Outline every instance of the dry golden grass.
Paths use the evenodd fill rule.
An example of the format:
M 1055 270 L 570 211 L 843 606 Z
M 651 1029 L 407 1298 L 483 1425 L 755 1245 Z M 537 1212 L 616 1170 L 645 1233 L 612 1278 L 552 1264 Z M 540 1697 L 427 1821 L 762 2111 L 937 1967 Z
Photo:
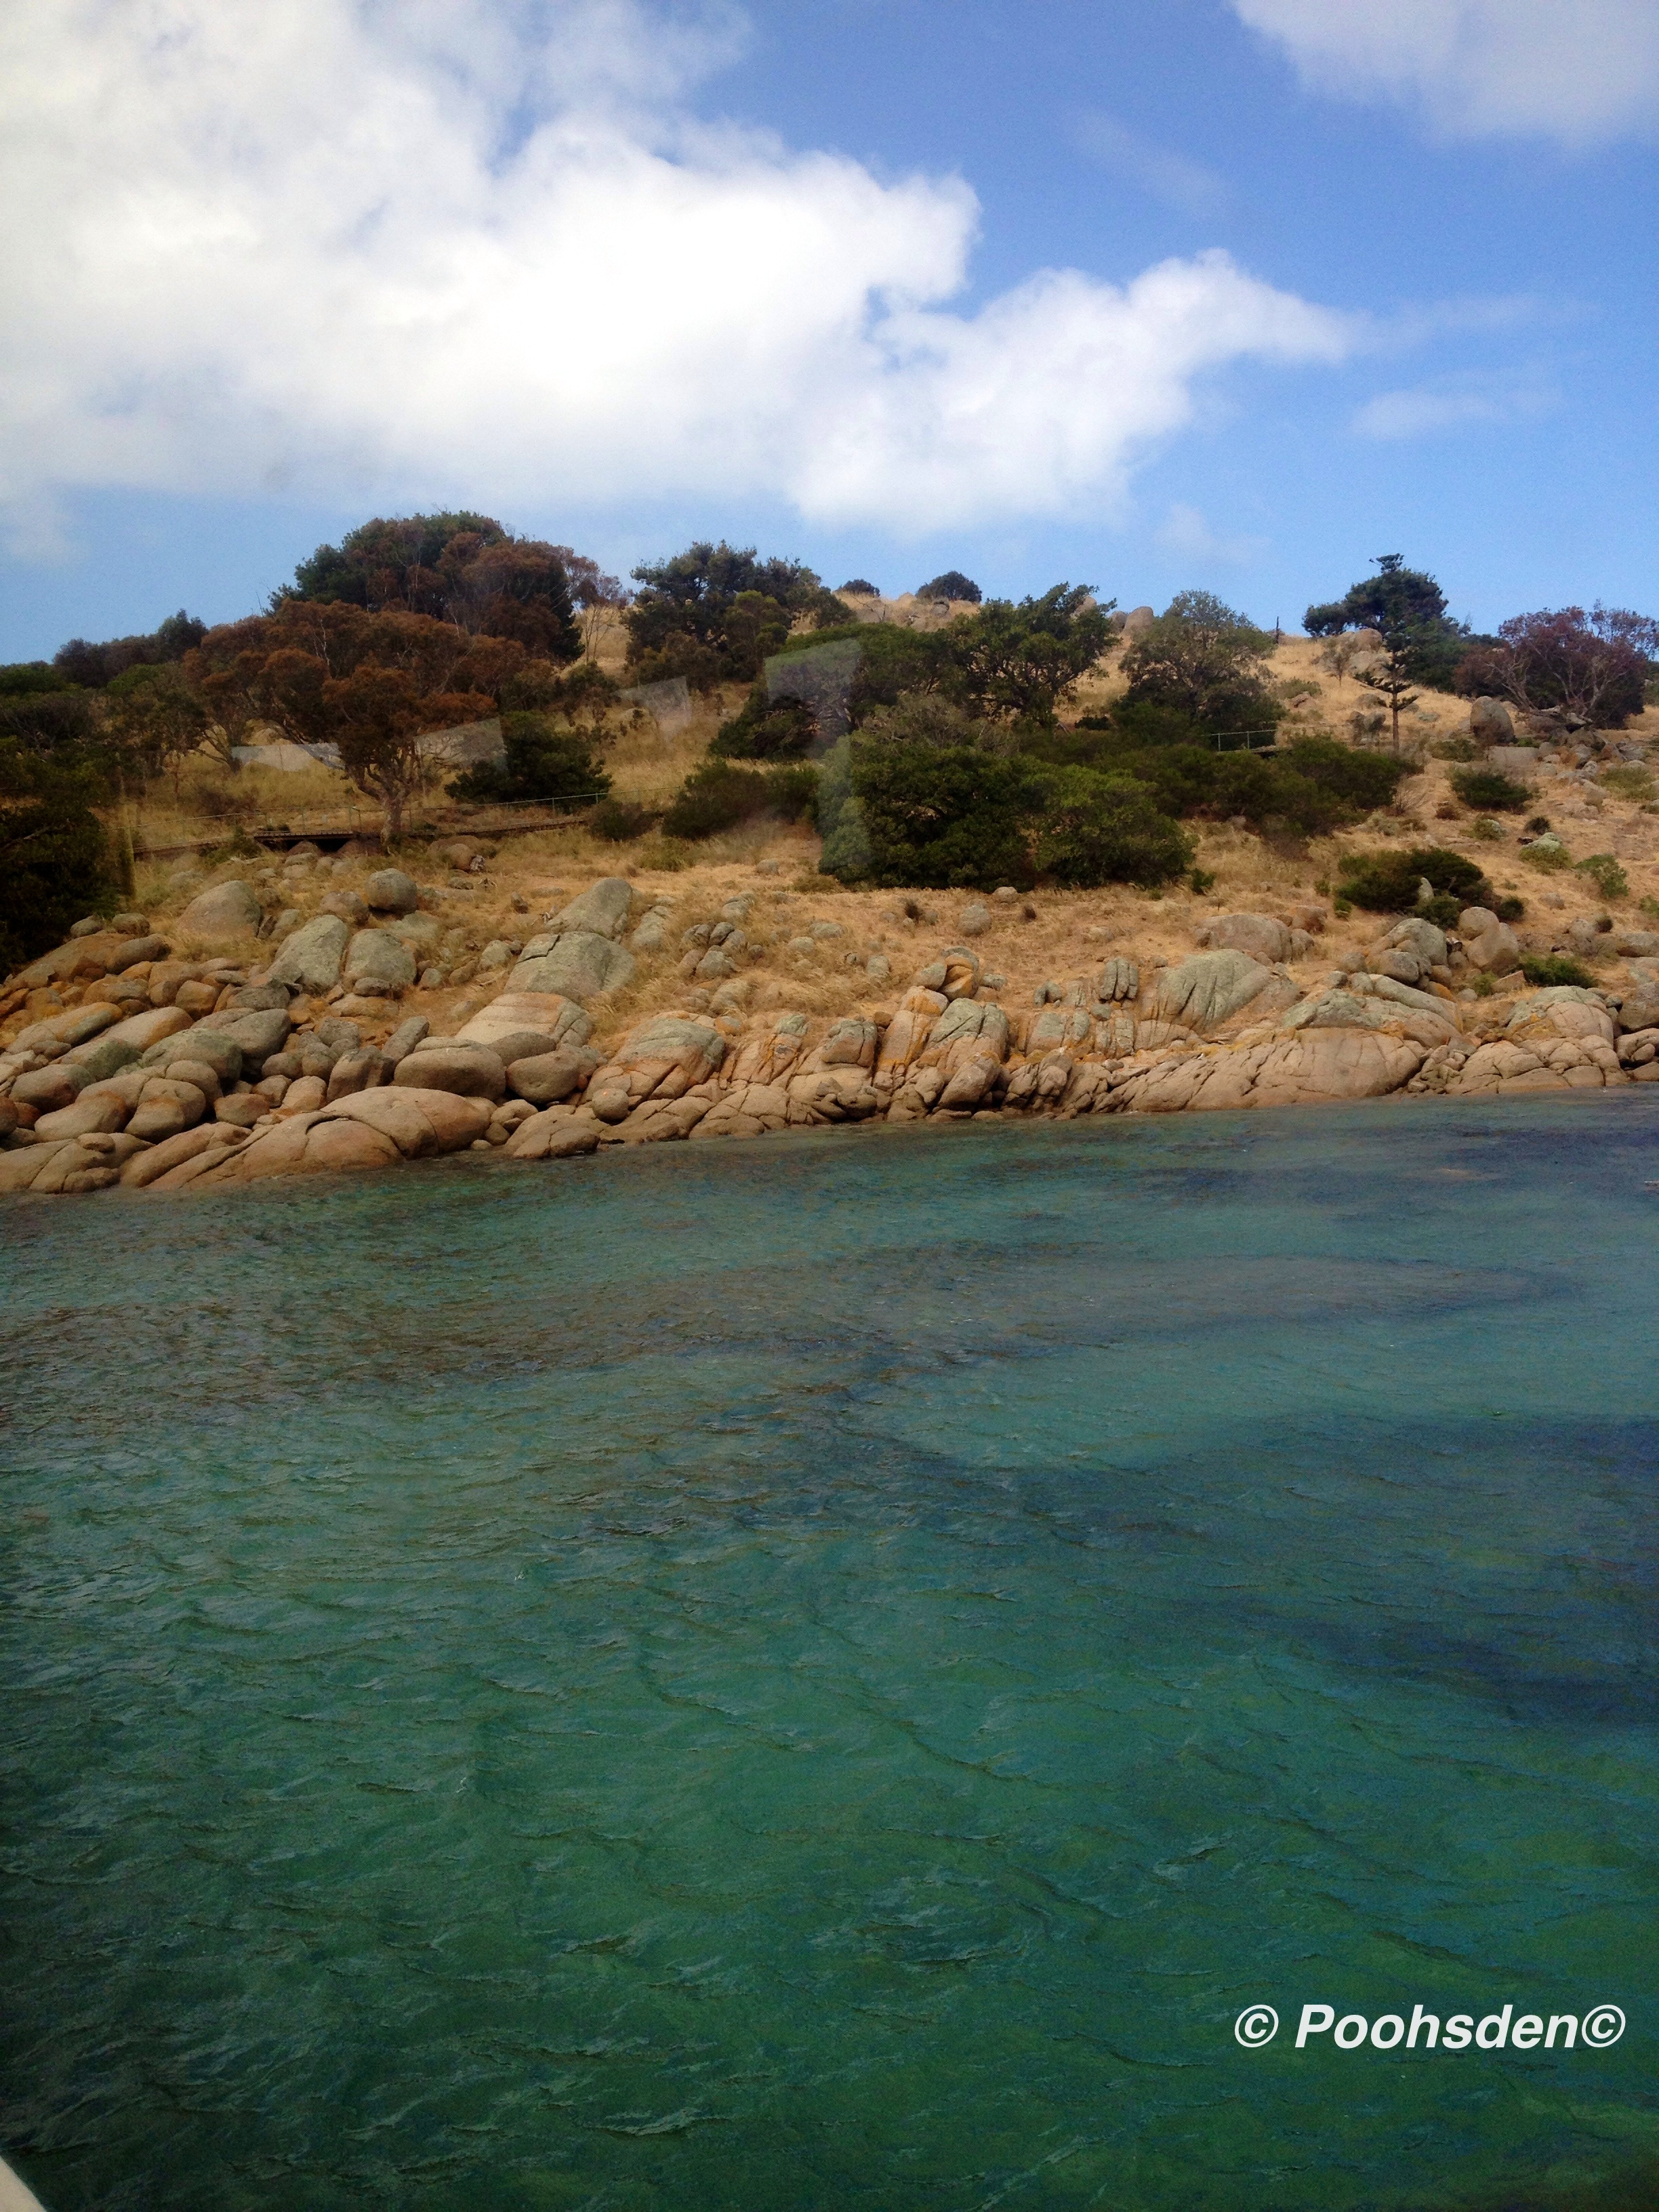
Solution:
M 674 853 L 656 839 L 608 844 L 577 824 L 496 839 L 486 874 L 471 891 L 453 888 L 417 846 L 403 857 L 420 881 L 436 883 L 435 919 L 478 951 L 493 939 L 527 942 L 549 911 L 605 876 L 627 875 L 643 904 L 662 902 L 672 911 L 671 950 L 645 957 L 628 988 L 594 1007 L 595 1041 L 603 1048 L 646 1014 L 696 1003 L 699 987 L 679 974 L 678 933 L 739 890 L 751 894 L 749 1022 L 789 1006 L 824 1020 L 856 1010 L 887 1011 L 918 969 L 959 937 L 966 891 L 913 893 L 927 920 L 907 921 L 903 891 L 848 890 L 816 876 L 818 842 L 805 827 L 760 823 Z M 987 969 L 1004 976 L 1003 1003 L 1029 1006 L 1036 984 L 1091 976 L 1115 950 L 1149 962 L 1184 957 L 1204 921 L 1240 908 L 1291 916 L 1298 905 L 1323 906 L 1342 853 L 1430 841 L 1476 859 L 1500 890 L 1517 891 L 1528 903 L 1523 931 L 1605 910 L 1593 882 L 1572 872 L 1543 878 L 1525 866 L 1515 841 L 1521 817 L 1506 817 L 1500 842 L 1477 840 L 1468 810 L 1454 807 L 1446 764 L 1425 756 L 1428 745 L 1467 727 L 1467 702 L 1427 693 L 1401 730 L 1420 762 L 1392 810 L 1358 829 L 1299 848 L 1212 824 L 1194 825 L 1200 866 L 1216 877 L 1206 896 L 1181 887 L 1158 896 L 1117 886 L 1085 893 L 1041 891 L 1012 909 L 994 903 L 991 928 L 972 941 Z M 156 845 L 228 836 L 238 821 L 288 820 L 356 805 L 370 821 L 374 811 L 327 769 L 290 775 L 224 769 L 193 763 L 176 803 L 170 786 L 148 794 L 138 820 L 146 840 Z M 1545 781 L 1538 800 L 1575 854 L 1615 853 L 1631 877 L 1631 896 L 1612 910 L 1622 923 L 1656 926 L 1637 902 L 1659 896 L 1659 820 L 1634 804 Z M 741 702 L 743 687 L 728 687 L 671 741 L 647 725 L 619 734 L 606 756 L 617 797 L 659 808 L 702 757 L 719 721 Z M 1316 641 L 1285 639 L 1273 659 L 1273 678 L 1302 691 L 1291 726 L 1346 732 L 1354 708 L 1376 703 L 1359 684 L 1331 671 Z M 229 860 L 198 873 L 197 883 L 271 872 L 285 901 L 308 915 L 328 890 L 362 887 L 376 858 L 313 872 L 299 884 L 274 877 L 275 861 Z M 506 981 L 503 969 L 442 993 L 414 992 L 366 1029 L 374 1036 L 414 1012 L 443 1034 Z M 1376 933 L 1372 916 L 1333 923 L 1298 974 L 1305 983 Z M 140 864 L 138 903 L 164 929 L 188 894 L 168 882 L 179 864 Z M 1110 661 L 1080 686 L 1076 711 L 1097 711 L 1122 685 Z M 846 933 L 810 953 L 791 951 L 788 942 L 815 919 L 837 921 Z M 620 673 L 623 636 L 614 623 L 601 635 L 601 659 Z M 245 940 L 195 946 L 200 951 L 236 951 L 257 966 L 261 949 Z M 875 985 L 862 963 L 878 951 L 890 961 L 890 980 Z M 1629 734 L 1659 737 L 1659 714 L 1650 710 Z M 446 811 L 433 801 L 419 811 L 441 822 Z

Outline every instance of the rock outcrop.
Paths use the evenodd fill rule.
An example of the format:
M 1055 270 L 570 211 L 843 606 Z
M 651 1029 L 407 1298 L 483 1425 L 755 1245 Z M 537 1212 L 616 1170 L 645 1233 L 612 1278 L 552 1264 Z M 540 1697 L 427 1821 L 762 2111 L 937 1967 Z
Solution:
M 64 1195 L 111 1188 L 162 1194 L 296 1173 L 386 1168 L 471 1148 L 516 1162 L 559 1161 L 612 1147 L 866 1122 L 1251 1109 L 1409 1092 L 1458 1096 L 1595 1089 L 1659 1081 L 1659 963 L 1633 955 L 1623 991 L 1570 987 L 1459 994 L 1446 981 L 1461 961 L 1479 975 L 1505 975 L 1514 935 L 1486 909 L 1461 916 L 1462 945 L 1422 916 L 1409 916 L 1302 993 L 1279 954 L 1300 957 L 1293 925 L 1249 913 L 1220 918 L 1206 948 L 1170 966 L 1116 953 L 1091 976 L 1048 978 L 1011 1015 L 965 945 L 925 960 L 896 1002 L 818 1021 L 797 1010 L 754 1018 L 747 976 L 692 994 L 684 1009 L 639 1020 L 604 1054 L 588 1041 L 594 1018 L 568 991 L 509 986 L 450 1036 L 431 1036 L 425 1016 L 400 1024 L 378 1048 L 358 1024 L 373 995 L 321 1010 L 289 996 L 336 971 L 362 983 L 386 947 L 409 957 L 390 928 L 351 930 L 346 915 L 320 914 L 282 947 L 266 975 L 248 976 L 227 958 L 174 960 L 165 941 L 91 927 L 7 987 L 15 1023 L 0 1054 L 0 1192 Z M 622 957 L 632 893 L 617 878 L 560 909 L 548 953 L 527 948 L 520 969 L 567 946 Z M 732 900 L 716 921 L 684 931 L 683 963 L 742 941 L 747 902 Z M 27 974 L 75 976 L 83 1001 L 66 1007 Z M 148 959 L 122 964 L 133 942 L 151 946 Z

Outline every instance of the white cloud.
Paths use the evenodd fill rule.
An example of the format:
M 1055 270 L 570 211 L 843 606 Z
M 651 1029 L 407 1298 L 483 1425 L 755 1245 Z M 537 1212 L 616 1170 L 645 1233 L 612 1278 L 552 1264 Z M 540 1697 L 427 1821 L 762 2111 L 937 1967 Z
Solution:
M 1195 562 L 1219 562 L 1237 566 L 1252 564 L 1267 549 L 1267 540 L 1260 537 L 1245 535 L 1226 536 L 1215 532 L 1200 509 L 1191 504 L 1172 503 L 1158 532 L 1158 542 L 1165 550 Z
M 736 52 L 744 27 L 730 10 L 657 12 L 636 0 L 10 0 L 0 15 L 0 190 L 8 309 L 0 334 L 0 497 L 34 530 L 53 489 L 91 486 L 482 501 L 509 508 L 689 494 L 782 497 L 806 516 L 917 532 L 949 522 L 1057 514 L 1115 497 L 1139 448 L 1190 418 L 1195 380 L 1232 362 L 1333 362 L 1355 342 L 1345 319 L 1257 281 L 1218 253 L 1159 265 L 1121 289 L 1070 271 L 1044 271 L 970 313 L 947 306 L 965 284 L 978 208 L 959 179 L 879 179 L 858 162 L 694 121 L 685 101 L 696 78 Z
M 1376 395 L 1356 412 L 1353 427 L 1362 434 L 1379 441 L 1405 441 L 1462 428 L 1499 426 L 1540 418 L 1559 404 L 1558 395 L 1545 380 L 1524 372 L 1472 372 L 1416 387 L 1395 390 Z
M 1389 99 L 1421 105 L 1434 128 L 1449 137 L 1477 137 L 1508 133 L 1542 135 L 1577 148 L 1652 125 L 1659 117 L 1659 8 L 1648 0 L 1231 0 L 1245 24 L 1280 41 L 1306 79 L 1318 88 L 1364 99 Z

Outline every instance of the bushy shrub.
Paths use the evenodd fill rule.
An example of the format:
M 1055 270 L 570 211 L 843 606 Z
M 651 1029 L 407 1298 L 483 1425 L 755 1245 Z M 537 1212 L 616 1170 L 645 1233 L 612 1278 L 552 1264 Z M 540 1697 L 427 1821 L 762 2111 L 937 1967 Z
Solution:
M 1439 760 L 1468 763 L 1476 762 L 1482 757 L 1482 749 L 1471 736 L 1457 735 L 1431 743 L 1429 748 L 1430 756 Z
M 1589 855 L 1577 864 L 1577 872 L 1586 874 L 1595 884 L 1603 897 L 1610 901 L 1620 900 L 1628 896 L 1630 887 L 1627 874 L 1615 856 L 1608 854 Z
M 453 797 L 474 803 L 608 796 L 611 781 L 597 757 L 591 732 L 560 727 L 544 715 L 520 712 L 501 716 L 505 758 L 502 763 L 482 763 L 452 781 L 447 787 Z
M 1352 903 L 1375 912 L 1411 912 L 1417 909 L 1420 883 L 1427 881 L 1434 892 L 1458 901 L 1459 908 L 1488 902 L 1491 889 L 1478 865 L 1461 855 L 1441 848 L 1413 848 L 1405 852 L 1345 856 L 1339 867 L 1339 894 Z
M 1207 733 L 1270 731 L 1283 719 L 1287 708 L 1267 680 L 1266 666 L 1275 641 L 1207 592 L 1182 592 L 1125 652 L 1122 666 L 1129 680 L 1125 705 L 1152 704 L 1187 714 Z
M 764 771 L 735 766 L 722 759 L 708 758 L 690 775 L 662 820 L 662 832 L 669 839 L 698 841 L 733 829 L 744 822 L 766 814 L 794 820 L 811 810 L 817 784 L 817 771 L 810 766 L 792 764 Z
M 1471 825 L 1472 836 L 1484 842 L 1503 842 L 1504 836 L 1503 826 L 1489 816 L 1482 816 L 1476 818 Z
M 9 972 L 64 940 L 74 921 L 111 898 L 116 881 L 104 830 L 93 809 L 101 793 L 96 772 L 86 765 L 70 765 L 36 753 L 15 740 L 0 738 L 0 975 Z
M 641 586 L 625 615 L 629 635 L 629 669 L 637 682 L 683 675 L 692 687 L 706 690 L 721 680 L 753 680 L 763 659 L 787 639 L 795 615 L 811 613 L 818 622 L 844 620 L 847 610 L 825 592 L 817 574 L 799 561 L 757 557 L 755 550 L 699 541 L 669 560 L 638 566 L 632 573 Z
M 1553 831 L 1546 831 L 1522 849 L 1521 857 L 1530 866 L 1542 872 L 1560 872 L 1573 866 L 1569 848 Z
M 970 747 L 859 744 L 853 751 L 850 783 L 868 847 L 867 873 L 878 884 L 934 888 L 959 886 L 990 890 L 1006 883 L 1024 889 L 1034 881 L 1028 829 L 1043 803 L 1041 779 L 1030 763 L 1017 757 L 1000 757 Z
M 1448 779 L 1455 793 L 1465 805 L 1487 812 L 1521 812 L 1534 796 L 1530 787 L 1499 771 L 1490 768 L 1474 767 L 1452 770 Z
M 1061 769 L 1045 780 L 1043 811 L 1037 830 L 1035 859 L 1038 872 L 1059 884 L 1081 888 L 1126 881 L 1147 888 L 1170 881 L 1191 868 L 1192 846 L 1176 822 L 1160 811 L 1146 785 L 1131 776 L 1073 767 Z
M 738 713 L 721 724 L 709 750 L 716 757 L 758 760 L 803 758 L 818 739 L 818 723 L 812 708 L 804 701 L 789 697 L 771 704 L 764 682 L 757 682 Z
M 587 817 L 586 825 L 591 833 L 605 841 L 619 843 L 631 842 L 641 837 L 655 826 L 659 817 L 654 811 L 635 803 L 608 798 L 592 808 Z
M 1405 763 L 1376 754 L 1359 751 L 1334 739 L 1309 734 L 1279 749 L 1273 758 L 1273 768 L 1297 775 L 1344 804 L 1354 816 L 1389 805 L 1407 769 Z
M 1520 955 L 1520 966 L 1528 983 L 1538 988 L 1568 986 L 1589 987 L 1595 981 L 1591 972 L 1577 959 L 1565 954 L 1524 952 Z
M 919 587 L 916 596 L 920 599 L 963 602 L 980 605 L 982 598 L 981 588 L 961 571 L 951 570 L 943 573 Z

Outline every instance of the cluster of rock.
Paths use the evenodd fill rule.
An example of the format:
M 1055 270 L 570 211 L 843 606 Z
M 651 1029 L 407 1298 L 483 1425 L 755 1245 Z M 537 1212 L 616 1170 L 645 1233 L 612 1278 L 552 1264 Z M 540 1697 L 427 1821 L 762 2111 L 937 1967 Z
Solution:
M 744 898 L 681 934 L 680 966 L 697 1003 L 642 1021 L 605 1057 L 582 1001 L 632 976 L 635 952 L 673 951 L 666 909 L 652 908 L 623 943 L 631 887 L 616 878 L 574 899 L 522 948 L 502 992 L 447 1038 L 414 1016 L 377 1047 L 340 1011 L 313 1015 L 309 999 L 353 976 L 349 925 L 326 915 L 289 937 L 263 974 L 228 960 L 182 961 L 134 915 L 78 935 L 15 979 L 0 1000 L 0 1020 L 51 984 L 77 984 L 82 1001 L 27 1024 L 0 1054 L 0 1190 L 60 1193 L 243 1182 L 295 1171 L 380 1166 L 477 1147 L 523 1161 L 567 1158 L 605 1146 L 867 1122 L 1265 1107 L 1389 1094 L 1534 1091 L 1659 1081 L 1659 959 L 1634 958 L 1622 997 L 1569 986 L 1472 1001 L 1455 987 L 1470 975 L 1511 975 L 1518 958 L 1512 933 L 1486 909 L 1469 908 L 1454 937 L 1416 916 L 1398 922 L 1356 967 L 1334 969 L 1307 990 L 1285 964 L 1313 950 L 1310 934 L 1268 915 L 1233 914 L 1206 927 L 1202 949 L 1172 965 L 1113 955 L 1090 976 L 1043 982 L 1030 1009 L 1010 1012 L 989 994 L 978 953 L 963 943 L 925 963 L 895 1006 L 820 1024 L 797 1011 L 747 1027 L 734 963 L 744 946 Z

